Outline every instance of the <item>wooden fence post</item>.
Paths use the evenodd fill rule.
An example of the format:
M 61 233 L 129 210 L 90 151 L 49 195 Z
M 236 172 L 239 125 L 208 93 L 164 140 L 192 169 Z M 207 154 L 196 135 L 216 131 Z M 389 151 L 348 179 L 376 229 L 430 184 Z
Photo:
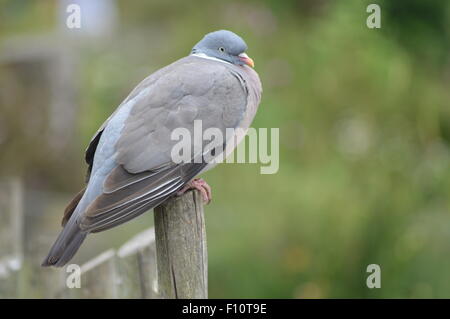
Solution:
M 190 191 L 181 196 L 172 198 L 154 209 L 158 280 L 159 295 L 163 298 L 191 299 L 198 298 L 207 298 L 207 258 L 206 235 L 202 197 L 198 191 Z

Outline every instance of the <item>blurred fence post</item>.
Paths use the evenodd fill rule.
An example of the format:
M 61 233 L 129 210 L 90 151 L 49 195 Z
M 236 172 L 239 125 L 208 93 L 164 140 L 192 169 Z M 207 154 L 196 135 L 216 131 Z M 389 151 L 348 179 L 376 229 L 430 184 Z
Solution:
M 54 272 L 40 267 L 41 258 L 50 245 L 47 241 L 53 239 L 47 225 L 44 212 L 48 209 L 48 194 L 43 191 L 36 192 L 26 188 L 21 178 L 15 177 L 0 183 L 0 296 L 8 298 L 47 298 L 53 296 L 55 290 L 63 279 L 62 272 Z
M 197 298 L 207 298 L 207 257 L 205 224 L 202 198 L 198 191 L 190 191 L 181 196 L 172 198 L 154 209 L 158 278 L 159 292 L 162 298 L 192 299 Z
M 154 229 L 150 228 L 138 234 L 121 246 L 118 250 L 110 249 L 90 260 L 81 266 L 81 288 L 69 288 L 65 285 L 60 286 L 58 292 L 53 296 L 59 298 L 140 298 L 153 299 L 158 298 L 157 287 L 157 279 L 155 243 L 155 236 Z
M 155 245 L 155 236 L 154 229 L 150 228 L 134 237 L 122 246 L 117 253 L 118 259 L 117 263 L 119 282 L 119 298 L 139 298 L 154 299 L 158 297 L 157 292 L 157 271 Z
M 117 284 L 118 282 L 116 266 L 116 255 L 114 249 L 108 250 L 81 266 L 81 288 L 79 289 L 75 288 L 71 289 L 75 294 L 75 296 L 83 299 L 96 298 L 105 298 L 109 299 L 118 297 Z
M 22 181 L 16 177 L 0 184 L 0 298 L 8 298 L 17 297 L 18 293 L 19 275 L 19 271 L 21 267 L 23 256 L 22 244 L 23 240 L 23 188 Z
M 24 195 L 23 245 L 23 252 L 24 256 L 20 276 L 20 286 L 19 297 L 24 298 L 52 298 L 64 280 L 65 273 L 60 270 L 55 271 L 54 269 L 41 267 L 42 259 L 47 253 L 59 230 L 55 228 L 51 218 L 53 216 L 47 213 L 60 207 L 57 204 L 54 208 L 58 194 L 42 189 L 25 188 Z

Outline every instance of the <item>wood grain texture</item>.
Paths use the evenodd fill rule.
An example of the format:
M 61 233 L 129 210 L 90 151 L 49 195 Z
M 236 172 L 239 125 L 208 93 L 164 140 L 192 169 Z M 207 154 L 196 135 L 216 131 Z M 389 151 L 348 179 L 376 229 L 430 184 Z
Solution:
M 198 191 L 190 191 L 179 197 L 173 197 L 155 209 L 154 217 L 155 221 L 156 249 L 157 257 L 159 294 L 163 298 L 190 299 L 207 298 L 207 257 L 206 236 L 203 205 L 202 198 Z

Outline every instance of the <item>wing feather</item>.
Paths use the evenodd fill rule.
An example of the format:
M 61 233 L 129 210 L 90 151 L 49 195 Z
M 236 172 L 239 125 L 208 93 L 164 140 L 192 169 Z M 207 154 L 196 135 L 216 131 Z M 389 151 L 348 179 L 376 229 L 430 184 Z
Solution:
M 156 174 L 151 178 L 144 180 L 148 186 L 138 185 L 139 191 L 133 191 L 126 187 L 111 194 L 103 194 L 96 199 L 86 210 L 80 223 L 80 228 L 89 232 L 97 232 L 108 229 L 124 222 L 158 205 L 174 194 L 201 171 L 208 163 L 191 163 L 178 165 L 170 170 L 170 172 L 161 172 Z M 126 197 L 121 200 L 116 200 L 108 196 L 120 197 Z M 105 204 L 108 206 L 101 206 Z

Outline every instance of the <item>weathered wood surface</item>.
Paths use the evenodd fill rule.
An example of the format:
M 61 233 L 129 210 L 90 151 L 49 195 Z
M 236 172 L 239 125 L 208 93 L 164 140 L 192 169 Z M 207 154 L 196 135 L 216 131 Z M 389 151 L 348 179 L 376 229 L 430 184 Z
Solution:
M 192 299 L 208 297 L 207 288 L 207 253 L 205 224 L 202 197 L 198 191 L 190 191 L 181 196 L 170 199 L 155 209 L 154 215 L 155 223 L 156 245 L 158 272 L 158 282 L 159 292 L 162 298 Z

